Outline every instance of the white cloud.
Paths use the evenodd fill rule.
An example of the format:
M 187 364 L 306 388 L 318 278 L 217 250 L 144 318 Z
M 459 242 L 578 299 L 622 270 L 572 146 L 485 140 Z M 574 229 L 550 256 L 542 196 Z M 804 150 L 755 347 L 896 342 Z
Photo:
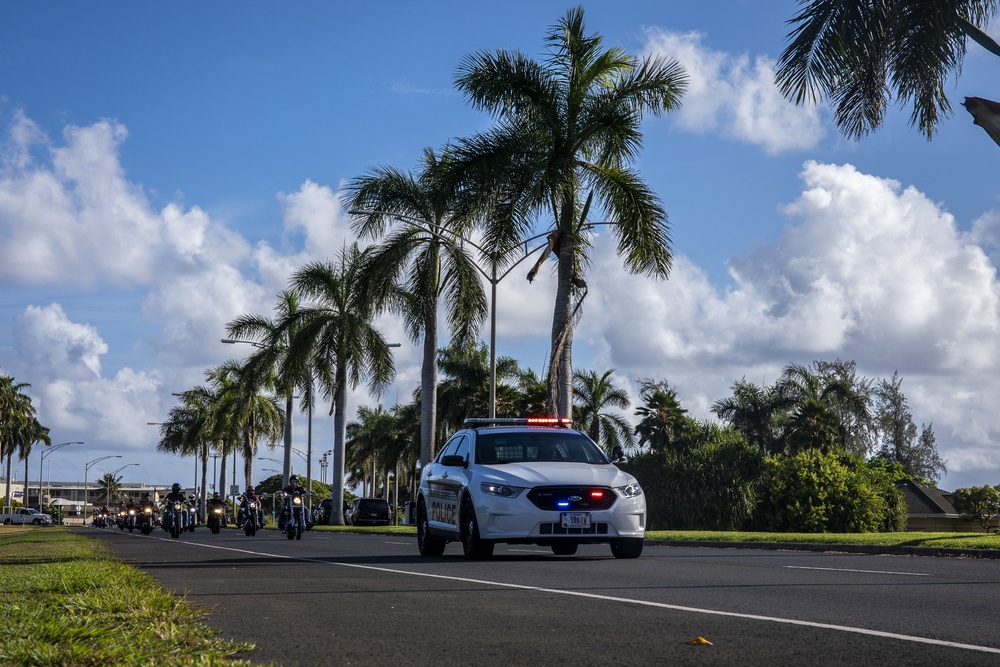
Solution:
M 859 172 L 853 167 L 806 162 L 802 172 L 803 195 L 782 210 L 793 222 L 774 244 L 752 249 L 730 261 L 733 284 L 723 291 L 710 284 L 702 270 L 678 256 L 670 281 L 657 283 L 625 274 L 610 244 L 596 244 L 600 252 L 588 279 L 592 289 L 576 339 L 587 341 L 595 351 L 594 366 L 599 372 L 612 367 L 633 380 L 645 377 L 669 380 L 694 416 L 708 418 L 711 403 L 728 395 L 731 384 L 743 377 L 755 383 L 771 383 L 786 364 L 839 359 L 855 360 L 864 376 L 888 378 L 898 369 L 916 422 L 934 423 L 939 448 L 956 477 L 1000 469 L 1000 454 L 993 445 L 1000 435 L 993 416 L 1000 411 L 1000 293 L 995 268 L 981 248 L 956 229 L 952 217 L 914 188 Z
M 85 380 L 101 376 L 101 356 L 107 353 L 108 346 L 92 326 L 70 322 L 59 303 L 45 307 L 29 306 L 15 322 L 14 333 L 17 350 L 27 365 L 41 370 L 58 371 L 57 378 Z
M 712 51 L 703 45 L 703 33 L 693 32 L 681 34 L 650 27 L 647 31 L 645 51 L 677 60 L 685 67 L 689 78 L 687 91 L 682 98 L 682 106 L 675 116 L 677 124 L 688 131 L 704 134 L 718 132 L 728 137 L 760 146 L 771 154 L 814 147 L 825 134 L 818 107 L 796 106 L 784 99 L 774 84 L 773 60 L 763 55 L 752 59 L 747 55 L 734 56 L 720 51 Z

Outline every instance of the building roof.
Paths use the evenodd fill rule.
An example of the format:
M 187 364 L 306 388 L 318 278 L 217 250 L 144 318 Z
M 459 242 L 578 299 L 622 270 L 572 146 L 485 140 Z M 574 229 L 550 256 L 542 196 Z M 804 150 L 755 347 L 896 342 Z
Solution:
M 921 484 L 911 480 L 901 480 L 894 483 L 902 493 L 907 506 L 907 512 L 911 515 L 934 516 L 960 516 L 951 503 L 952 492 Z

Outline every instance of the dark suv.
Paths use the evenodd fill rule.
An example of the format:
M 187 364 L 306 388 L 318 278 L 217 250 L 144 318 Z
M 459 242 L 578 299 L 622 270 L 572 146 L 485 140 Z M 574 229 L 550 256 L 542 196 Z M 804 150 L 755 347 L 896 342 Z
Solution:
M 391 521 L 389 505 L 385 499 L 379 498 L 357 498 L 351 504 L 345 516 L 345 523 L 356 526 L 365 525 L 390 525 Z
M 313 523 L 320 525 L 327 525 L 329 522 L 332 504 L 332 499 L 326 498 L 313 508 Z

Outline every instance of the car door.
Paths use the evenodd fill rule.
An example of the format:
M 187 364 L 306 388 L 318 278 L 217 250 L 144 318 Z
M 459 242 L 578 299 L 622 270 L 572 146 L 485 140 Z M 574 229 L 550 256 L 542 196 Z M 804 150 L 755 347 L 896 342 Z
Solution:
M 448 456 L 456 455 L 461 448 L 468 452 L 468 436 L 462 432 L 452 437 L 429 467 L 426 478 L 427 488 L 427 508 L 429 523 L 432 529 L 449 533 L 457 533 L 459 520 L 458 501 L 464 477 L 460 474 L 464 468 L 456 466 L 446 466 L 441 461 Z

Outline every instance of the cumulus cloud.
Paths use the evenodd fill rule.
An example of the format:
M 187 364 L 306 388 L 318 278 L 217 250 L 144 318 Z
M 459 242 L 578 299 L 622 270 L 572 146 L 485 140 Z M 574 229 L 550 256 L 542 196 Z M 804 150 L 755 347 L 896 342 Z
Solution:
M 856 360 L 862 375 L 884 378 L 899 370 L 916 421 L 934 424 L 940 448 L 953 472 L 1000 468 L 1000 453 L 991 445 L 1000 435 L 992 417 L 1000 410 L 1000 348 L 1000 292 L 994 264 L 971 238 L 984 230 L 962 235 L 951 216 L 913 187 L 858 172 L 853 166 L 806 162 L 801 174 L 804 185 L 801 197 L 781 209 L 791 222 L 777 242 L 752 249 L 730 260 L 732 284 L 722 290 L 711 284 L 700 269 L 680 256 L 669 281 L 657 283 L 624 274 L 609 244 L 596 244 L 602 250 L 592 272 L 603 277 L 592 281 L 587 313 L 577 333 L 596 349 L 595 363 L 614 368 L 634 380 L 643 377 L 665 378 L 678 387 L 685 405 L 698 417 L 709 417 L 711 403 L 728 395 L 731 384 L 743 377 L 758 384 L 771 383 L 786 364 L 839 359 Z
M 679 61 L 686 69 L 689 79 L 681 108 L 675 116 L 677 124 L 685 130 L 702 134 L 719 133 L 727 137 L 762 147 L 767 152 L 772 154 L 814 147 L 825 134 L 818 107 L 809 106 L 799 107 L 785 100 L 774 84 L 774 60 L 764 56 L 733 55 L 707 48 L 703 43 L 704 35 L 698 32 L 676 33 L 650 27 L 646 34 L 645 52 L 666 56 Z

